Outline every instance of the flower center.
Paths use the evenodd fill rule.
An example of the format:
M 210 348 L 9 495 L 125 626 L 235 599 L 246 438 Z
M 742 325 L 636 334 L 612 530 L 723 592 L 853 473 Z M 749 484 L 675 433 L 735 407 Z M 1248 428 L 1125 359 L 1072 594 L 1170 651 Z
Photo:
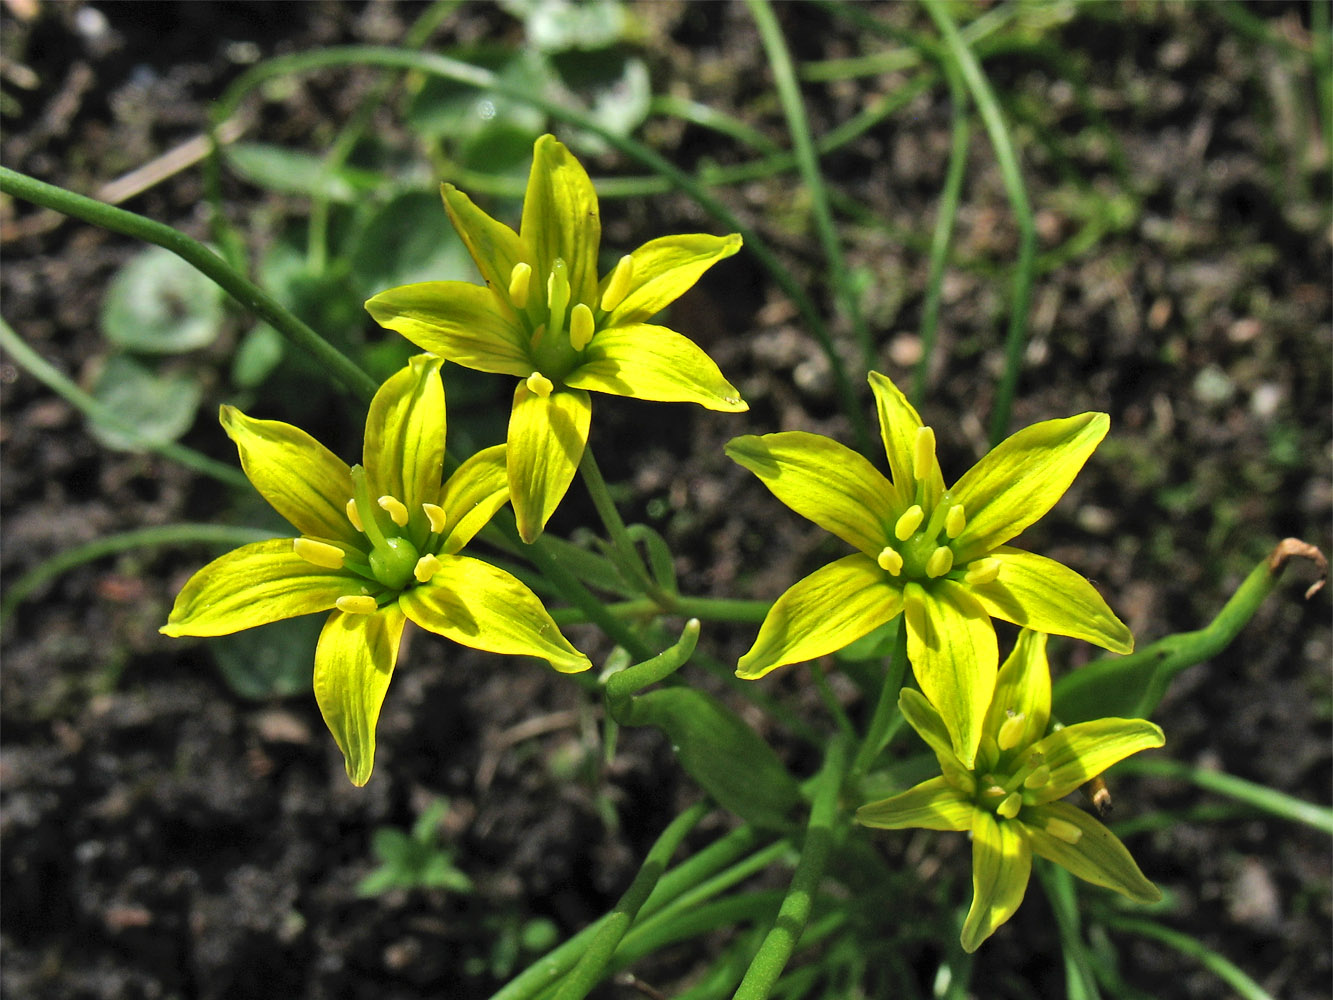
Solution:
M 557 257 L 544 281 L 545 295 L 534 295 L 534 281 L 538 282 L 537 288 L 542 289 L 539 276 L 534 275 L 530 265 L 520 262 L 512 270 L 508 289 L 509 299 L 528 328 L 530 359 L 535 369 L 529 379 L 529 388 L 541 395 L 548 395 L 550 390 L 542 391 L 547 386 L 559 382 L 581 362 L 581 355 L 596 334 L 596 318 L 592 306 L 583 302 L 573 302 L 567 262 Z M 602 310 L 608 310 L 607 302 L 619 302 L 627 291 L 632 272 L 626 256 L 614 271 L 602 300 Z

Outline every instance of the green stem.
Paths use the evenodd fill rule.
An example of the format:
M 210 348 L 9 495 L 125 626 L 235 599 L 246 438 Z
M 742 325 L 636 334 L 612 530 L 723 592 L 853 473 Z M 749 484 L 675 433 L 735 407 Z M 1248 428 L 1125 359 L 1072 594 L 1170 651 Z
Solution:
M 944 274 L 948 259 L 966 166 L 970 135 L 967 95 L 956 65 L 950 60 L 941 60 L 950 89 L 953 114 L 951 155 L 932 240 L 925 298 L 923 304 L 921 326 L 921 355 L 914 378 L 913 399 L 918 409 L 922 406 L 931 361 L 935 348 Z
M 246 488 L 250 483 L 241 471 L 175 442 L 165 442 L 145 436 L 135 425 L 125 421 L 114 410 L 84 391 L 50 364 L 21 338 L 4 320 L 0 318 L 0 345 L 11 357 L 18 366 L 58 394 L 92 421 L 114 430 L 130 439 L 136 446 L 159 454 L 231 487 Z
M 615 504 L 589 444 L 585 446 L 579 465 L 579 470 L 599 516 L 610 538 L 615 556 L 613 560 L 629 583 L 648 596 L 655 598 L 666 596 L 652 580 L 632 540 Z
M 1168 928 L 1155 922 L 1106 914 L 1103 919 L 1113 929 L 1157 940 L 1194 959 L 1222 980 L 1245 1000 L 1273 1000 L 1272 996 L 1230 960 L 1203 945 L 1196 937 Z
M 60 575 L 80 565 L 121 552 L 139 548 L 164 545 L 201 544 L 221 546 L 237 546 L 280 536 L 276 533 L 241 527 L 205 524 L 178 524 L 139 529 L 104 537 L 92 542 L 61 552 L 40 564 L 12 583 L 7 583 L 0 607 L 0 626 L 6 624 L 20 603 Z
M 306 351 L 338 382 L 354 395 L 368 402 L 377 390 L 377 384 L 354 363 L 267 293 L 236 271 L 208 247 L 168 226 L 0 166 L 0 191 L 112 231 L 160 246 L 176 254 L 215 282 L 247 309 L 268 322 L 293 344 Z
M 711 811 L 709 803 L 701 801 L 675 818 L 650 849 L 634 880 L 609 914 L 599 922 L 598 932 L 566 978 L 556 996 L 556 1000 L 582 1000 L 598 983 L 618 946 L 638 915 L 639 911 L 659 882 L 668 863 L 684 838 Z
M 833 846 L 839 799 L 848 763 L 848 744 L 841 738 L 835 738 L 831 743 L 819 776 L 800 859 L 775 921 L 756 954 L 734 996 L 734 1000 L 764 1000 L 770 993 L 790 958 L 810 915 L 818 887 Z
M 853 783 L 858 783 L 870 769 L 892 736 L 894 720 L 900 718 L 898 714 L 898 697 L 905 677 L 907 661 L 907 629 L 905 619 L 900 616 L 891 659 L 886 668 L 883 686 L 864 740 L 857 753 L 851 772 Z
M 875 352 L 851 279 L 829 205 L 828 191 L 821 171 L 790 52 L 772 8 L 767 0 L 745 0 L 759 31 L 796 153 L 798 167 L 811 198 L 811 208 L 816 231 L 827 261 L 826 272 L 833 284 L 835 293 L 853 329 L 861 354 L 862 366 L 869 370 L 876 366 Z
M 1074 876 L 1065 869 L 1036 858 L 1034 868 L 1052 908 L 1059 933 L 1067 983 L 1067 997 L 1071 1000 L 1099 1000 L 1100 996 L 1089 958 L 1087 947 L 1083 940 L 1077 894 Z
M 975 56 L 961 36 L 942 0 L 925 0 L 926 8 L 942 35 L 947 55 L 955 62 L 980 113 L 993 147 L 1009 201 L 1014 214 L 1019 236 L 1018 257 L 1014 272 L 1013 301 L 1005 347 L 1005 369 L 997 392 L 990 428 L 991 447 L 998 444 L 1007 431 L 1019 371 L 1025 346 L 1036 251 L 1035 223 L 1011 137 L 991 88 Z

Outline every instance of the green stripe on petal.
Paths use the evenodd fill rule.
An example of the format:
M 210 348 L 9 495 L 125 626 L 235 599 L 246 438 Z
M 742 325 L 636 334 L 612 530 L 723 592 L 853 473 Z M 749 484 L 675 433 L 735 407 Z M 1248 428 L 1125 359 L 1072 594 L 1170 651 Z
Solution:
M 402 593 L 399 603 L 409 619 L 421 627 L 469 647 L 503 654 L 535 656 L 546 660 L 558 671 L 568 673 L 589 669 L 590 661 L 566 640 L 535 594 L 511 574 L 480 560 L 464 556 L 440 556 L 441 567 L 429 583 Z
M 597 304 L 597 254 L 600 242 L 600 221 L 597 195 L 587 172 L 563 144 L 550 135 L 542 135 L 534 145 L 534 158 L 525 195 L 520 231 L 521 240 L 533 255 L 534 282 L 540 282 L 541 298 L 545 302 L 545 284 L 557 258 L 566 263 L 571 291 L 570 303 Z
M 487 288 L 466 282 L 443 281 L 420 283 L 396 287 L 377 294 L 365 303 L 366 310 L 383 327 L 397 332 L 422 349 L 474 370 L 525 377 L 532 371 L 527 334 L 509 307 Z
M 935 753 L 942 770 L 952 769 L 967 770 L 957 758 L 948 729 L 939 713 L 920 692 L 905 687 L 899 694 L 899 708 L 904 718 Z
M 318 567 L 294 553 L 292 539 L 280 538 L 251 543 L 217 558 L 195 573 L 180 591 L 165 626 L 159 631 L 169 636 L 219 636 L 284 619 L 331 609 L 339 597 L 365 595 L 367 583 L 359 577 Z
M 520 535 L 529 544 L 538 536 L 568 490 L 586 445 L 590 423 L 591 405 L 587 392 L 579 389 L 565 389 L 543 396 L 531 391 L 524 382 L 516 388 L 508 430 L 508 472 L 510 495 Z
M 514 266 L 521 262 L 531 263 L 528 252 L 517 233 L 476 206 L 467 195 L 447 183 L 441 185 L 441 193 L 446 211 L 457 232 L 476 264 L 485 282 L 503 297 L 508 288 Z
M 283 422 L 252 419 L 232 406 L 221 406 L 219 419 L 224 429 L 237 446 L 242 468 L 256 489 L 272 507 L 303 535 L 338 540 L 357 545 L 359 536 L 346 517 L 345 506 L 354 493 L 349 467 L 324 446 L 304 431 Z
M 967 768 L 974 766 L 984 721 L 994 689 L 998 663 L 998 651 L 994 628 L 984 609 L 962 586 L 947 580 L 935 581 L 929 588 L 913 583 L 906 584 L 904 596 L 906 622 L 908 627 L 908 655 L 921 690 L 940 714 L 952 737 L 955 753 Z
M 991 615 L 1035 631 L 1068 636 L 1085 640 L 1117 653 L 1130 653 L 1134 647 L 1133 635 L 1111 610 L 1101 596 L 1087 580 L 1061 563 L 1046 557 L 1004 546 L 990 554 L 1000 563 L 1000 574 L 990 583 L 971 585 L 970 590 Z
M 920 416 L 904 395 L 889 378 L 877 372 L 869 372 L 868 379 L 875 399 L 881 435 L 890 467 L 897 509 L 904 510 L 915 503 L 915 478 L 913 474 L 913 460 L 917 431 L 923 425 Z M 942 476 L 936 459 L 929 483 L 931 490 L 927 497 L 938 498 L 943 490 Z
M 333 612 L 321 632 L 315 655 L 314 693 L 325 722 L 344 756 L 347 776 L 355 785 L 362 786 L 370 779 L 374 761 L 376 724 L 396 662 L 405 620 L 402 612 L 394 604 L 368 615 Z
M 890 484 L 863 456 L 824 436 L 792 430 L 759 436 L 748 435 L 734 438 L 725 446 L 726 455 L 756 475 L 786 506 L 875 559 L 889 541 L 896 516 Z
M 411 524 L 419 526 L 424 523 L 423 503 L 434 501 L 438 495 L 443 472 L 446 428 L 445 397 L 440 372 L 443 362 L 437 357 L 422 355 L 411 359 L 410 363 L 383 383 L 372 401 L 366 420 L 363 459 L 372 496 L 390 495 L 406 505 Z
M 445 484 L 438 503 L 446 515 L 446 537 L 440 551 L 449 554 L 455 554 L 472 539 L 510 497 L 506 457 L 507 445 L 497 445 L 478 452 L 462 463 Z
M 900 591 L 886 582 L 885 574 L 872 559 L 860 554 L 854 554 L 833 562 L 799 581 L 778 598 L 766 616 L 754 645 L 738 662 L 737 675 L 745 679 L 756 679 L 782 665 L 809 660 L 842 648 L 895 617 L 902 608 Z
M 1044 421 L 1019 431 L 998 445 L 967 472 L 950 490 L 953 503 L 962 504 L 966 511 L 967 525 L 954 543 L 957 562 L 967 562 L 1010 540 L 1049 511 L 1065 492 L 1109 429 L 1109 417 L 1103 413 L 1090 412 L 1067 418 Z
M 564 381 L 569 386 L 651 401 L 693 402 L 715 411 L 740 412 L 748 410 L 737 389 L 723 377 L 715 362 L 700 348 L 686 337 L 665 327 L 643 324 L 604 329 L 598 332 L 583 354 L 583 361 Z
M 1030 876 L 1032 850 L 1025 832 L 1017 823 L 997 821 L 993 815 L 983 810 L 975 810 L 973 828 L 973 898 L 961 935 L 961 944 L 966 952 L 972 953 L 1000 926 L 1010 918 L 1022 902 Z
M 1121 760 L 1143 750 L 1164 746 L 1165 741 L 1162 729 L 1147 720 L 1130 720 L 1109 718 L 1076 723 L 1049 734 L 1035 744 L 1031 750 L 1042 753 L 1042 763 L 1052 771 L 1050 781 L 1037 791 L 1029 793 L 1031 802 L 1041 804 L 1061 798 Z
M 1161 900 L 1161 892 L 1143 874 L 1125 846 L 1109 829 L 1084 811 L 1066 802 L 1052 802 L 1035 808 L 1025 809 L 1020 815 L 1020 821 L 1027 829 L 1032 851 L 1041 857 L 1060 865 L 1087 882 L 1114 890 L 1140 903 L 1154 903 Z M 1068 840 L 1045 832 L 1044 827 L 1051 819 L 1077 828 L 1081 833 L 1076 843 L 1070 844 Z
M 916 828 L 958 832 L 971 830 L 976 807 L 970 800 L 940 776 L 923 782 L 892 798 L 863 805 L 857 810 L 856 819 L 861 825 L 884 829 Z
M 1051 703 L 1051 686 L 1048 660 L 1046 653 L 1047 635 L 1023 629 L 1014 648 L 998 672 L 994 693 L 983 730 L 994 737 L 1011 713 L 1024 716 L 1020 735 L 1012 745 L 1025 748 L 1043 737 L 1049 724 Z
M 736 253 L 742 245 L 742 238 L 737 234 L 721 237 L 704 234 L 689 234 L 663 237 L 646 242 L 631 254 L 632 275 L 626 295 L 608 314 L 604 326 L 634 325 L 649 319 L 692 287 L 703 273 L 714 264 Z M 599 285 L 598 294 L 599 302 L 612 277 L 609 273 Z

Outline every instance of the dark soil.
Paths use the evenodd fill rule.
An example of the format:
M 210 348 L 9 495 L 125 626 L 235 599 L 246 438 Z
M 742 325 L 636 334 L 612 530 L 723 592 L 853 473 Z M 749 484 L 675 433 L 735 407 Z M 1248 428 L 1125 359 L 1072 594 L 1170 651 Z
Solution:
M 162 547 L 80 566 L 25 603 L 5 633 L 0 752 L 0 988 L 11 998 L 484 997 L 525 962 L 519 930 L 544 917 L 565 937 L 607 909 L 667 821 L 698 794 L 654 732 L 623 732 L 615 764 L 603 767 L 597 707 L 574 685 L 529 662 L 491 658 L 419 635 L 404 653 L 380 723 L 376 775 L 365 789 L 352 788 L 309 694 L 255 703 L 232 693 L 203 646 L 158 635 L 175 592 L 208 552 Z M 1332 511 L 1329 150 L 1320 146 L 1309 50 L 1308 6 L 1095 5 L 1033 21 L 1034 46 L 989 54 L 985 66 L 1014 125 L 1044 254 L 1053 255 L 1097 213 L 1135 193 L 1089 245 L 1053 259 L 1037 280 L 1014 426 L 1091 409 L 1110 412 L 1113 430 L 1065 500 L 1023 540 L 1093 578 L 1142 643 L 1204 625 L 1279 538 L 1296 535 L 1329 551 Z M 337 43 L 395 41 L 421 9 L 400 3 L 47 4 L 12 1 L 3 7 L 4 165 L 87 193 L 199 133 L 221 89 L 255 59 Z M 607 479 L 628 484 L 626 511 L 668 537 L 685 593 L 769 598 L 840 550 L 721 455 L 731 435 L 801 428 L 852 441 L 817 344 L 750 253 L 710 273 L 672 320 L 710 350 L 752 405 L 740 418 L 602 398 L 592 436 Z M 1327 998 L 1331 980 L 1330 840 L 1309 828 L 1258 814 L 1197 815 L 1221 799 L 1185 784 L 1126 777 L 1116 782 L 1117 819 L 1178 813 L 1181 822 L 1128 838 L 1143 868 L 1170 896 L 1164 922 L 1229 958 L 1283 1000 Z M 1172 756 L 1327 806 L 1333 781 L 1328 594 L 1301 599 L 1312 574 L 1297 566 L 1228 650 L 1180 676 L 1158 714 Z M 157 457 L 110 451 L 93 442 L 79 413 L 10 362 L 0 366 L 4 575 L 7 584 L 58 552 L 111 533 L 220 515 L 217 485 Z M 884 370 L 906 387 L 916 355 L 929 240 L 950 149 L 951 104 L 941 84 L 823 161 L 839 194 L 848 264 L 868 276 L 863 302 Z M 990 145 L 976 126 L 956 239 L 961 261 L 945 282 L 939 348 L 923 415 L 938 431 L 947 476 L 982 454 L 1002 348 L 1016 235 Z M 50 362 L 86 386 L 107 354 L 95 320 L 109 279 L 139 248 L 129 239 L 4 203 L 3 317 Z M 677 93 L 726 110 L 785 144 L 784 119 L 744 4 L 640 4 L 655 93 Z M 359 898 L 377 826 L 407 827 L 435 796 L 451 801 L 443 834 L 475 892 L 405 891 Z M 977 997 L 1051 997 L 1065 989 L 1053 916 L 1035 882 L 1025 906 L 977 956 Z M 805 196 L 794 172 L 717 192 L 776 245 L 832 315 Z M 329 71 L 277 95 L 247 137 L 319 149 L 375 78 L 369 71 Z M 1223 999 L 1233 992 L 1197 962 L 1154 940 L 1116 933 L 1124 980 L 1143 997 Z M 616 249 L 710 224 L 684 198 L 604 202 L 605 244 Z M 813 5 L 777 7 L 798 61 L 850 56 L 890 46 Z M 195 165 L 134 196 L 124 207 L 205 236 L 203 170 Z M 905 71 L 803 86 L 816 136 L 910 79 Z M 641 134 L 680 166 L 745 161 L 753 155 L 700 127 L 654 117 Z M 303 208 L 226 177 L 227 212 L 258 241 L 272 217 Z M 465 5 L 440 27 L 433 45 L 522 35 L 496 7 Z M 635 972 L 669 997 L 708 960 L 702 948 Z M 754 630 L 706 625 L 704 645 L 732 663 Z M 961 837 L 917 834 L 912 848 L 966 869 Z M 893 4 L 857 8 L 903 30 L 930 31 L 920 9 Z M 206 415 L 185 442 L 230 462 L 225 436 Z M 307 428 L 352 454 L 360 416 Z M 812 701 L 799 670 L 763 682 L 773 696 Z M 927 902 L 942 876 L 932 865 L 917 898 L 883 902 L 900 916 Z M 589 165 L 595 177 L 642 170 L 610 155 Z M 590 521 L 577 489 L 556 530 Z M 1071 642 L 1052 648 L 1062 669 L 1089 657 Z M 610 648 L 589 629 L 575 635 L 597 662 Z M 221 374 L 242 319 L 208 359 Z M 203 414 L 227 398 L 219 375 Z M 604 996 L 644 995 L 624 984 Z

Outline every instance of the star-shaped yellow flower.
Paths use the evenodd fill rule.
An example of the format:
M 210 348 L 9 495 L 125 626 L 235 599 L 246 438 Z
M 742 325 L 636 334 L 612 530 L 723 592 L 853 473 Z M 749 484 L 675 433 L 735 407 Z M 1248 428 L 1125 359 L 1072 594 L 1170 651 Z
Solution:
M 1001 670 L 983 724 L 979 752 L 974 766 L 958 759 L 941 715 L 915 690 L 903 689 L 899 703 L 903 715 L 935 753 L 943 773 L 889 799 L 861 806 L 856 817 L 863 825 L 886 829 L 917 828 L 972 833 L 974 896 L 960 937 L 963 948 L 971 953 L 1017 910 L 1026 892 L 1033 853 L 1066 868 L 1078 877 L 1147 904 L 1161 899 L 1159 890 L 1144 876 L 1120 840 L 1099 821 L 1062 798 L 1115 763 L 1139 751 L 1164 745 L 1161 728 L 1145 720 L 1097 719 L 1047 731 L 1050 726 L 1051 688 L 1045 635 L 1024 630 Z
M 975 759 L 981 724 L 994 687 L 998 654 L 992 616 L 1039 631 L 1082 638 L 1121 654 L 1133 650 L 1133 636 L 1086 580 L 1058 562 L 1004 544 L 1051 509 L 1110 427 L 1106 414 L 1090 413 L 1039 423 L 1011 435 L 946 491 L 936 454 L 934 434 L 890 379 L 874 371 L 869 375 L 892 480 L 887 480 L 866 458 L 823 436 L 799 431 L 739 437 L 727 444 L 727 455 L 754 473 L 785 504 L 859 550 L 793 584 L 773 605 L 751 650 L 739 659 L 737 674 L 755 679 L 782 665 L 811 659 L 838 650 L 905 611 L 908 656 L 922 691 L 943 717 L 959 758 L 970 765 Z
M 518 233 L 487 215 L 451 185 L 442 185 L 445 208 L 486 282 L 486 287 L 454 281 L 420 283 L 386 290 L 365 303 L 375 320 L 428 351 L 469 368 L 519 377 L 508 430 L 510 493 L 521 537 L 530 542 L 538 536 L 570 485 L 587 442 L 591 410 L 589 390 L 656 401 L 693 402 L 713 410 L 739 412 L 748 408 L 708 355 L 682 334 L 647 321 L 691 287 L 707 268 L 739 250 L 741 237 L 694 234 L 658 238 L 625 255 L 599 282 L 597 273 L 600 225 L 597 194 L 584 168 L 553 135 L 537 139 Z
M 492 652 L 538 656 L 563 673 L 589 669 L 590 661 L 566 641 L 536 596 L 515 577 L 485 562 L 458 554 L 508 498 L 504 444 L 476 453 L 442 483 L 446 422 L 440 359 L 421 355 L 383 384 L 373 399 L 367 419 L 362 466 L 349 467 L 302 430 L 278 421 L 255 420 L 226 405 L 221 410 L 221 423 L 238 447 L 243 468 L 254 487 L 301 535 L 246 545 L 207 564 L 185 584 L 162 631 L 169 636 L 217 636 L 295 616 L 331 610 L 315 651 L 314 689 L 323 717 L 344 755 L 348 776 L 360 786 L 369 779 L 373 765 L 376 722 L 397 658 L 406 620 L 464 645 Z

